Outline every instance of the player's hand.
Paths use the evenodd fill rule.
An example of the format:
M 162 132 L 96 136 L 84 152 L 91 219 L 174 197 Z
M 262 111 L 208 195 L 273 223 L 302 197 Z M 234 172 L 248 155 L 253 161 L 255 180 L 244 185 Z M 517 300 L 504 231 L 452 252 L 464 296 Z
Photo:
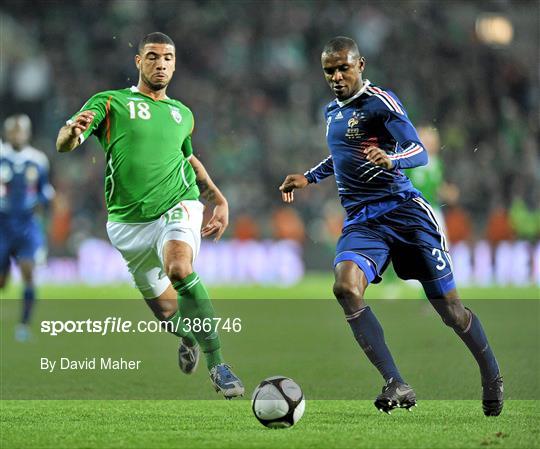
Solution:
M 371 146 L 364 150 L 364 154 L 366 155 L 367 160 L 376 165 L 387 169 L 391 169 L 393 167 L 393 163 L 384 150 L 374 146 Z
M 214 236 L 214 241 L 218 241 L 221 237 L 226 229 L 228 225 L 228 215 L 229 215 L 227 203 L 223 203 L 215 206 L 212 217 L 208 222 L 203 228 L 201 233 L 202 237 L 209 237 Z
M 305 187 L 308 185 L 308 181 L 306 177 L 302 174 L 291 174 L 286 177 L 279 189 L 282 193 L 282 200 L 287 203 L 292 203 L 294 200 L 294 189 L 300 189 Z
M 70 127 L 71 135 L 77 137 L 89 128 L 90 125 L 94 119 L 95 115 L 94 111 L 89 110 L 81 113 L 77 116 L 73 122 L 68 126 Z

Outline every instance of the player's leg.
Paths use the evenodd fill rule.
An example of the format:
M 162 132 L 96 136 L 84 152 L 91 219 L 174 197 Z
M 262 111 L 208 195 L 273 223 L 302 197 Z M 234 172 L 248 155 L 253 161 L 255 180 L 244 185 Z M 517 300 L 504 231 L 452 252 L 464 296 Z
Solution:
M 10 254 L 10 246 L 7 238 L 0 238 L 0 290 L 4 289 L 7 285 L 9 279 L 11 259 Z M 29 333 L 27 327 L 20 324 L 16 327 L 15 336 L 16 341 L 25 341 L 29 338 Z M 4 231 L 2 228 L 0 231 Z
M 223 361 L 220 339 L 214 324 L 215 312 L 205 286 L 193 269 L 192 265 L 193 253 L 190 245 L 182 241 L 169 240 L 164 243 L 164 268 L 174 288 L 178 293 L 178 314 L 182 320 L 187 320 L 187 324 L 204 354 L 211 379 L 217 391 L 223 393 L 227 399 L 244 394 L 244 387 L 238 378 Z
M 24 259 L 23 260 L 19 260 L 18 265 L 20 269 L 23 283 L 23 294 L 22 311 L 20 321 L 16 329 L 15 336 L 15 340 L 22 342 L 27 341 L 31 338 L 30 323 L 31 318 L 34 307 L 36 297 L 34 283 L 34 260 Z
M 0 290 L 6 287 L 9 278 L 10 262 L 10 245 L 9 238 L 5 237 L 9 235 L 10 228 L 3 225 L 2 221 L 0 221 L 0 235 L 2 235 L 2 238 L 0 238 Z
M 494 379 L 500 375 L 499 366 L 491 348 L 479 319 L 470 309 L 465 307 L 458 296 L 457 289 L 453 288 L 448 291 L 433 289 L 433 281 L 423 283 L 427 297 L 445 324 L 453 329 L 456 333 L 464 342 L 475 358 L 479 366 L 483 383 L 487 383 Z
M 22 299 L 23 297 L 21 319 L 16 331 L 16 338 L 20 341 L 24 341 L 30 339 L 30 330 L 29 326 L 35 303 L 36 295 L 34 277 L 35 263 L 38 253 L 43 246 L 44 240 L 41 229 L 36 220 L 33 219 L 21 227 L 19 239 L 13 252 L 20 270 L 23 286 Z
M 25 281 L 25 286 L 23 294 L 23 307 L 21 319 L 17 325 L 15 331 L 15 341 L 24 342 L 29 340 L 31 336 L 29 325 L 31 311 L 34 299 L 33 295 L 29 296 Z M 10 262 L 10 257 L 6 242 L 2 243 L 1 241 L 6 239 L 0 239 L 0 290 L 6 287 L 9 278 Z M 25 269 L 22 269 L 23 273 L 23 280 L 25 277 Z
M 164 217 L 161 238 L 158 243 L 158 250 L 166 273 L 178 295 L 178 312 L 189 327 L 194 337 L 204 354 L 211 378 L 217 391 L 221 391 L 227 399 L 244 394 L 244 388 L 241 382 L 223 361 L 220 338 L 215 327 L 215 312 L 206 288 L 197 273 L 193 271 L 193 263 L 200 249 L 200 232 L 202 221 L 203 205 L 197 201 L 183 201 L 180 205 L 168 212 Z
M 18 263 L 21 273 L 23 284 L 23 305 L 20 323 L 25 326 L 29 325 L 35 301 L 34 269 L 35 265 L 33 260 L 29 259 L 20 259 Z
M 182 321 L 182 317 L 178 310 L 178 306 L 177 293 L 169 282 L 167 288 L 157 297 L 149 299 L 145 298 L 147 304 L 154 314 L 155 317 L 162 323 L 166 330 L 181 338 L 178 350 L 178 363 L 182 372 L 186 374 L 192 374 L 196 369 L 200 358 L 198 345 L 192 333 L 186 330 Z
M 383 329 L 372 310 L 364 301 L 363 296 L 368 284 L 368 279 L 365 273 L 358 265 L 358 261 L 346 260 L 341 260 L 335 267 L 334 295 L 344 310 L 345 316 L 356 340 L 370 361 L 377 369 L 386 381 L 393 379 L 403 382 L 401 375 L 385 342 Z M 351 257 L 358 258 L 357 254 Z
M 165 329 L 180 338 L 180 345 L 178 353 L 179 367 L 184 373 L 189 374 L 196 369 L 199 357 L 198 347 L 192 333 L 184 328 L 181 316 L 178 312 L 177 294 L 163 271 L 161 260 L 154 247 L 160 234 L 160 219 L 156 221 L 144 224 L 107 223 L 107 233 L 112 244 L 122 255 L 134 280 L 136 286 L 155 316 L 163 325 Z
M 0 290 L 5 288 L 8 282 L 9 272 L 7 271 L 5 272 L 1 272 L 0 275 Z
M 9 268 L 10 266 L 9 257 L 7 257 L 7 262 L 5 263 L 1 261 L 1 256 L 0 259 L 0 290 L 4 289 L 7 286 L 9 278 Z
M 191 329 L 194 339 L 200 346 L 205 356 L 207 364 L 209 370 L 223 362 L 219 337 L 213 327 L 215 314 L 206 288 L 192 267 L 193 251 L 190 245 L 184 241 L 174 240 L 169 240 L 164 243 L 163 256 L 165 272 L 170 280 L 175 293 L 177 304 L 177 314 L 180 320 L 185 320 L 185 327 Z M 207 322 L 210 326 L 202 324 Z
M 337 254 L 334 264 L 335 283 L 333 289 L 336 298 L 344 310 L 345 316 L 356 340 L 368 358 L 381 374 L 385 381 L 383 391 L 375 401 L 376 406 L 380 411 L 390 412 L 393 408 L 401 406 L 409 408 L 415 404 L 416 400 L 413 390 L 404 381 L 396 365 L 385 341 L 383 329 L 372 310 L 364 301 L 364 293 L 369 283 L 380 280 L 380 276 L 377 270 L 377 266 L 385 267 L 388 262 L 388 249 L 382 238 L 366 228 L 357 227 L 355 231 L 344 232 L 337 245 Z
M 178 308 L 177 300 L 177 296 L 176 292 L 173 287 L 169 284 L 165 291 L 157 297 L 153 298 L 144 298 L 147 304 L 154 314 L 159 321 L 167 321 L 177 312 Z
M 453 288 L 447 291 L 437 290 L 432 281 L 424 284 L 426 295 L 431 303 L 446 325 L 452 328 L 465 344 L 476 360 L 480 370 L 483 392 L 483 411 L 488 416 L 497 416 L 501 413 L 503 406 L 503 384 L 498 363 L 479 319 L 470 309 L 465 307 L 458 296 L 457 289 Z
M 466 345 L 476 359 L 480 369 L 484 394 L 484 412 L 488 415 L 498 415 L 502 409 L 502 382 L 497 361 L 491 348 L 479 319 L 468 309 L 464 307 L 458 295 L 453 275 L 451 261 L 444 234 L 429 204 L 422 198 L 416 198 L 409 202 L 406 213 L 411 235 L 395 235 L 402 241 L 395 247 L 394 266 L 400 277 L 407 279 L 411 278 L 420 280 L 428 299 L 447 326 L 451 327 Z M 400 218 L 397 210 L 396 219 Z M 402 227 L 405 220 L 401 220 Z

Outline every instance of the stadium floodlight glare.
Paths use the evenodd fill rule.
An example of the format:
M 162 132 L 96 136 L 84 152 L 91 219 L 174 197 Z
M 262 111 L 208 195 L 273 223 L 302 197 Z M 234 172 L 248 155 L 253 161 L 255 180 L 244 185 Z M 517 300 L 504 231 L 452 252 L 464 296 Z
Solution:
M 509 18 L 498 14 L 484 14 L 477 17 L 475 25 L 476 34 L 480 41 L 491 46 L 501 47 L 510 45 L 513 39 L 514 33 L 513 25 Z

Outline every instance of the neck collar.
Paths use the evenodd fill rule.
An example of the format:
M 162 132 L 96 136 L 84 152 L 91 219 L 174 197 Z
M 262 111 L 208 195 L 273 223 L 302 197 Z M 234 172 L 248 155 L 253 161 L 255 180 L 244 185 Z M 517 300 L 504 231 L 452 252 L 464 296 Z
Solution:
M 133 86 L 130 87 L 130 90 L 135 93 L 141 93 L 139 94 L 147 96 L 151 98 L 153 98 L 148 95 L 141 92 L 140 91 L 138 87 L 133 85 Z M 166 94 L 164 98 L 165 99 L 170 99 Z M 156 100 L 154 101 L 158 101 L 160 100 Z
M 339 107 L 342 107 L 348 104 L 360 96 L 365 93 L 365 91 L 370 84 L 370 80 L 365 79 L 363 85 L 357 93 L 353 96 L 345 100 L 341 101 L 340 101 L 336 99 L 336 102 Z

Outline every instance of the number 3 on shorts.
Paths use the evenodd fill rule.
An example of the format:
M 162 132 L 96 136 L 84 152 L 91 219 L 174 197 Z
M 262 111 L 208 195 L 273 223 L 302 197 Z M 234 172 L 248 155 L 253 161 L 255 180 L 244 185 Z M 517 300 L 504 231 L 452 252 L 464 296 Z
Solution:
M 437 257 L 437 262 L 439 262 L 436 266 L 435 268 L 440 271 L 442 271 L 446 266 L 447 265 L 445 259 L 443 258 L 441 250 L 437 248 L 433 248 L 432 251 L 432 255 Z
M 167 225 L 170 223 L 175 222 L 179 222 L 182 220 L 183 216 L 183 212 L 181 208 L 177 208 L 169 211 L 165 214 L 165 225 Z

